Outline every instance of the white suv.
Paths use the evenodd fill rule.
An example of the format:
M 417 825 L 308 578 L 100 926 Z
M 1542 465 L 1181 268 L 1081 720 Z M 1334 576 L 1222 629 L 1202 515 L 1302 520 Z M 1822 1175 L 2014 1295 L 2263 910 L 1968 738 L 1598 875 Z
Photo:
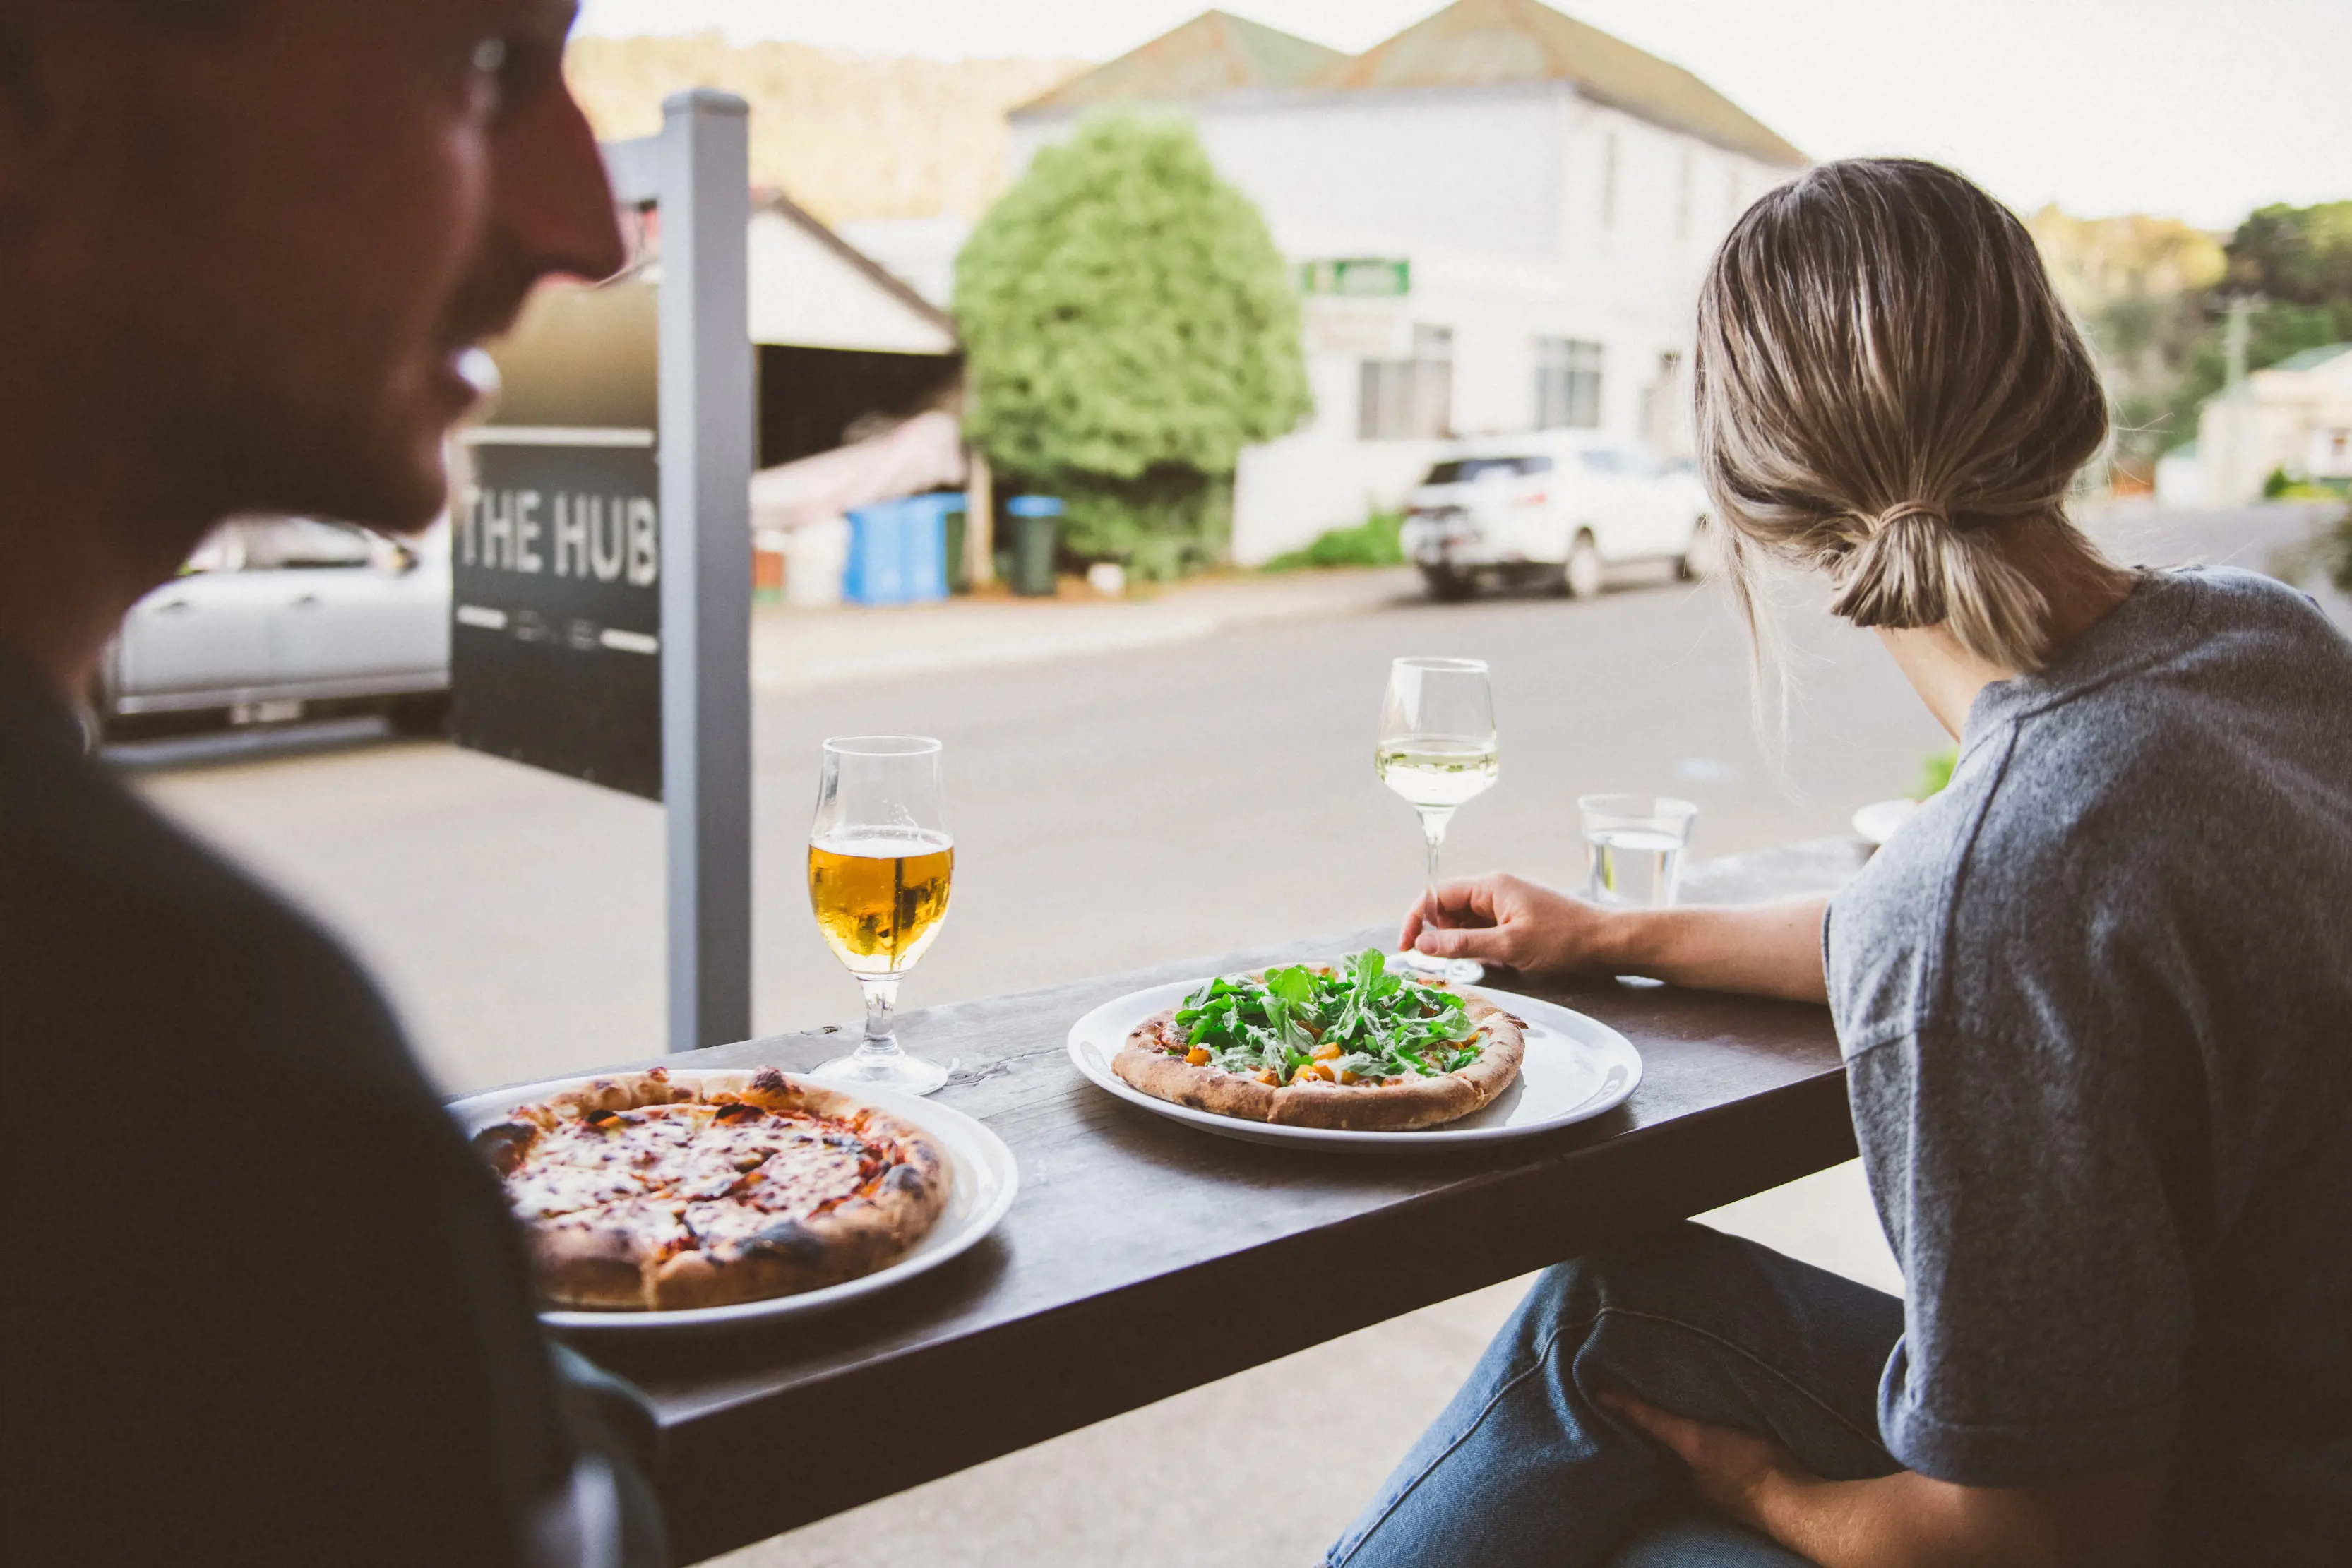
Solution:
M 1697 576 L 1706 564 L 1706 502 L 1703 487 L 1685 465 L 1664 466 L 1643 446 L 1596 437 L 1554 434 L 1463 443 L 1453 455 L 1435 464 L 1410 498 L 1401 541 L 1406 553 L 1422 570 L 1433 597 L 1458 600 L 1486 581 L 1536 582 L 1582 599 L 1600 592 L 1609 566 L 1642 560 L 1670 560 L 1684 576 Z

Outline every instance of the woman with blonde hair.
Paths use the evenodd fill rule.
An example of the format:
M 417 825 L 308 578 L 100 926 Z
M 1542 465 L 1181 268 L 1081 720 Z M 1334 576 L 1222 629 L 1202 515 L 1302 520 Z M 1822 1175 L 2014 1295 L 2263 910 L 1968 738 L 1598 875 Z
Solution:
M 2068 522 L 2063 497 L 2107 435 L 2100 381 L 2021 225 L 1964 178 L 1922 162 L 1866 160 L 1819 166 L 1750 208 L 1721 247 L 1702 291 L 1696 354 L 1699 451 L 1743 609 L 1755 618 L 1754 567 L 1769 556 L 1826 574 L 1835 613 L 1871 628 L 1962 750 L 1952 781 L 1838 894 L 1748 907 L 1611 913 L 1504 875 L 1441 886 L 1404 923 L 1406 945 L 1532 972 L 1645 973 L 1678 984 L 1828 1002 L 1839 1032 L 1865 1172 L 1907 1288 L 1898 1300 L 1696 1225 L 1548 1270 L 1463 1389 L 1327 1558 L 1331 1568 L 1621 1564 L 2310 1563 L 2344 1562 L 2352 1525 L 2352 645 L 2294 591 L 2235 570 L 2126 570 Z

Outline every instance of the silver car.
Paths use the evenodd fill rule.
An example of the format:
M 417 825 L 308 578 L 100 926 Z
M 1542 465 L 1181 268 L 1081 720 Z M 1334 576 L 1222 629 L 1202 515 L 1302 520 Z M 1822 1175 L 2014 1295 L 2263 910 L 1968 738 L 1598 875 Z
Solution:
M 209 538 L 177 577 L 135 603 L 104 661 L 94 704 L 105 729 L 114 734 L 223 716 L 234 722 L 278 719 L 363 706 L 387 709 L 403 729 L 437 729 L 446 715 L 449 677 L 450 572 L 444 529 L 413 546 L 349 524 L 299 518 L 232 520 Z

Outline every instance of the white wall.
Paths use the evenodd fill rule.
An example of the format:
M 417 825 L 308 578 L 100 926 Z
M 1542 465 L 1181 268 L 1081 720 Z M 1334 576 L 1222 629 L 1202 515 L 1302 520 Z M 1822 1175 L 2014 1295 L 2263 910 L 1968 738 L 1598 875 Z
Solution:
M 2208 506 L 2210 500 L 2203 463 L 2194 452 L 2177 451 L 2158 458 L 2155 467 L 2154 490 L 2158 504 L 2164 507 L 2189 507 Z
M 1218 172 L 1255 201 L 1271 220 L 1343 227 L 1386 240 L 1393 248 L 1431 242 L 1522 257 L 1547 257 L 1557 252 L 1561 145 L 1559 125 L 1566 87 L 1546 86 L 1480 91 L 1356 92 L 1328 95 L 1236 94 L 1199 108 L 1192 117 Z M 1075 118 L 1015 119 L 1012 126 L 1012 161 L 1016 177 L 1040 145 L 1065 140 L 1076 131 Z
M 2272 471 L 2284 468 L 2293 477 L 2308 477 L 2333 465 L 2336 433 L 2352 428 L 2352 352 L 2305 371 L 2263 370 L 2252 372 L 2246 382 L 2208 401 L 2200 412 L 2198 447 L 2210 504 L 2234 505 L 2258 499 Z

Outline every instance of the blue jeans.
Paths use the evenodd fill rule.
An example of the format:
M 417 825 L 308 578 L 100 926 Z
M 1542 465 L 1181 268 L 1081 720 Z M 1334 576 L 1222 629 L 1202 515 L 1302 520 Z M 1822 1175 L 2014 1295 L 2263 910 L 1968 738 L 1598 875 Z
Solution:
M 1880 1375 L 1904 1324 L 1901 1301 L 1738 1239 L 1688 1223 L 1547 1270 L 1485 1354 L 1472 1376 L 1325 1559 L 1326 1568 L 1780 1568 L 1805 1561 L 1704 1511 L 1677 1458 L 1591 1400 L 1612 1385 L 1684 1416 L 1772 1436 L 1813 1471 L 1832 1479 L 1868 1479 L 1901 1469 L 1878 1440 L 1874 1406 Z

